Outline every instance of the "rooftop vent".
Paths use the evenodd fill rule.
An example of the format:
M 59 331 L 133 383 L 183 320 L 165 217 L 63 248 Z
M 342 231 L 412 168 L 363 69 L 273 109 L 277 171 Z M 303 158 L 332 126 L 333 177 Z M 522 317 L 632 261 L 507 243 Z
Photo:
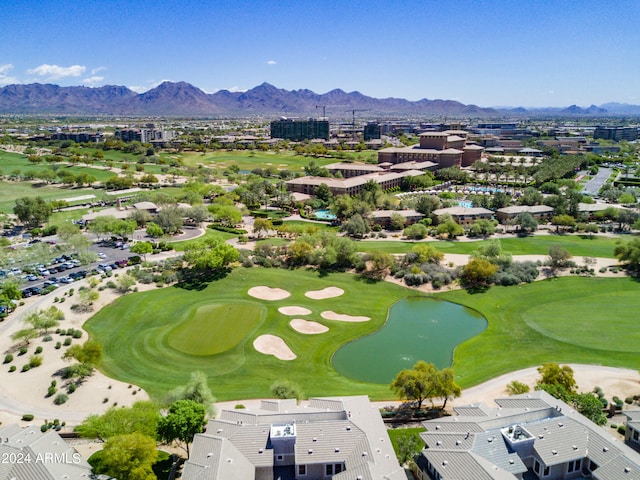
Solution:
M 455 444 L 458 445 L 462 444 L 461 443 L 461 441 L 460 440 L 456 440 Z
M 510 459 L 509 462 L 512 466 L 515 462 L 513 459 Z
M 603 448 L 603 452 L 607 452 L 609 449 L 608 447 L 604 446 Z
M 442 442 L 439 440 L 437 442 L 436 440 L 436 445 L 441 445 Z
M 572 449 L 575 450 L 579 449 L 578 448 L 577 445 L 572 445 Z
M 448 463 L 447 459 L 446 461 L 445 459 L 442 463 L 443 466 L 446 466 Z
M 440 425 L 436 425 L 435 428 L 437 430 L 441 429 L 440 428 Z
M 223 430 L 224 429 L 221 428 L 217 429 L 217 433 L 221 433 Z
M 368 452 L 364 451 L 363 450 L 362 456 L 364 457 L 368 456 Z
M 208 452 L 206 457 L 209 458 L 213 456 L 213 453 L 212 452 Z
M 543 439 L 544 437 L 544 435 L 542 434 L 540 434 L 538 435 L 539 439 Z
M 558 426 L 561 428 L 565 425 L 561 422 L 558 422 Z
M 625 467 L 624 469 L 625 473 L 627 473 L 631 472 L 631 468 L 629 467 Z
M 313 442 L 317 442 L 317 437 L 313 437 L 312 440 Z
M 555 450 L 553 450 L 551 451 L 552 455 L 557 455 L 558 452 Z
M 346 431 L 351 431 L 351 426 L 347 425 L 349 426 L 346 426 Z
M 336 452 L 334 453 L 339 453 L 340 451 L 340 449 L 336 447 L 334 451 Z
M 308 449 L 308 454 L 313 454 L 313 450 L 312 449 Z
M 262 454 L 264 451 L 264 449 L 262 448 L 259 449 L 259 454 Z

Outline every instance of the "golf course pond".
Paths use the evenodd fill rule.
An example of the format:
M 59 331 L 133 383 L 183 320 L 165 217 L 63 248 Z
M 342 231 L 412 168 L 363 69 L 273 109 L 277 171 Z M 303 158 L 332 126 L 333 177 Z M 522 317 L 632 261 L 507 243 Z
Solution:
M 412 367 L 417 361 L 422 360 L 432 363 L 439 369 L 451 366 L 456 346 L 484 331 L 487 326 L 487 320 L 477 312 L 461 305 L 431 298 L 410 297 L 397 301 L 390 309 L 387 321 L 383 328 L 371 335 L 358 339 L 343 346 L 333 355 L 332 362 L 337 371 L 347 377 L 366 382 L 389 384 L 400 370 Z

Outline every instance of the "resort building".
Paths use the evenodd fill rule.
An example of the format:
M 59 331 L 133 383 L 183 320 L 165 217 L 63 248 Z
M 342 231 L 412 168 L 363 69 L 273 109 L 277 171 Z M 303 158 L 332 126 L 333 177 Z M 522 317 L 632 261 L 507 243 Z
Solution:
M 418 460 L 418 479 L 423 480 L 447 480 L 451 479 L 500 480 L 532 479 L 549 480 L 580 478 L 591 478 L 595 480 L 640 480 L 640 455 L 604 428 L 596 425 L 565 403 L 542 391 L 495 400 L 498 408 L 490 408 L 481 403 L 454 408 L 456 415 L 422 422 L 428 431 L 421 434 L 425 447 Z
M 218 419 L 209 421 L 205 433 L 196 435 L 182 474 L 182 480 L 272 480 L 276 479 L 319 480 L 331 479 L 338 480 L 374 479 L 407 480 L 404 471 L 399 465 L 379 412 L 370 403 L 366 396 L 311 398 L 307 406 L 298 406 L 295 400 L 263 400 L 259 409 L 222 410 Z
M 301 193 L 309 195 L 313 195 L 318 186 L 322 184 L 326 184 L 334 195 L 356 195 L 362 190 L 367 182 L 373 181 L 379 185 L 382 190 L 386 190 L 392 188 L 401 186 L 403 178 L 409 176 L 418 176 L 423 175 L 423 171 L 412 170 L 402 172 L 384 172 L 361 175 L 348 178 L 338 178 L 309 176 L 297 178 L 286 181 L 286 185 L 287 191 L 294 193 Z
M 627 418 L 626 428 L 625 433 L 625 441 L 632 446 L 637 450 L 640 451 L 640 410 L 635 410 L 633 411 L 628 411 L 624 412 Z
M 411 225 L 419 221 L 424 218 L 424 215 L 412 209 L 405 210 L 376 210 L 372 212 L 369 217 L 371 221 L 375 224 L 381 225 L 384 228 L 389 228 L 391 221 L 391 216 L 394 214 L 401 215 L 405 220 L 405 226 Z
M 23 428 L 14 424 L 4 427 L 0 427 L 0 480 L 36 479 L 41 480 L 50 479 L 85 480 L 92 477 L 91 467 L 76 450 L 65 442 L 56 431 L 52 430 L 42 433 L 39 426 L 34 425 Z
M 469 207 L 457 206 L 455 207 L 443 208 L 432 211 L 432 214 L 438 217 L 445 215 L 450 215 L 454 221 L 460 225 L 469 225 L 480 219 L 492 220 L 494 212 L 485 208 L 479 207 Z
M 450 130 L 443 132 L 424 132 L 419 135 L 419 144 L 405 147 L 392 147 L 380 150 L 378 154 L 378 163 L 388 163 L 395 164 L 413 161 L 420 162 L 428 161 L 436 163 L 439 169 L 456 166 L 461 167 L 466 167 L 471 165 L 476 161 L 480 160 L 483 147 L 473 144 L 467 144 L 467 132 L 463 130 Z
M 542 205 L 526 206 L 528 205 L 519 205 L 517 206 L 512 206 L 501 208 L 496 211 L 496 217 L 501 224 L 504 224 L 516 218 L 520 213 L 529 213 L 536 221 L 541 222 L 539 221 L 545 222 L 550 221 L 553 216 L 554 211 L 553 207 Z

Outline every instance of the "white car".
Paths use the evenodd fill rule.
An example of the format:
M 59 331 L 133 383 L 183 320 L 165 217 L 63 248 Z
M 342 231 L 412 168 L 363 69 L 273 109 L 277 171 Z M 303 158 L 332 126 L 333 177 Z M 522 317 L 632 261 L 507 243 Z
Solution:
M 102 259 L 106 258 L 106 254 L 102 252 L 98 252 L 97 255 L 98 257 Z

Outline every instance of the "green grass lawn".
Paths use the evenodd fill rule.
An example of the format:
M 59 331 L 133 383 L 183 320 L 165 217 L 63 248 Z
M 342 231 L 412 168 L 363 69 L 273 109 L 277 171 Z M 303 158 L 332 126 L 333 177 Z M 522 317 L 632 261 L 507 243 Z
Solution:
M 219 305 L 213 304 L 204 305 L 190 310 L 182 322 L 169 333 L 168 342 L 170 346 L 183 353 L 194 355 L 214 355 L 231 349 L 237 345 L 256 327 L 265 320 L 266 309 L 262 306 L 250 303 L 240 303 L 228 304 Z
M 613 252 L 618 238 L 600 236 L 572 235 L 540 235 L 520 238 L 512 237 L 500 239 L 503 250 L 507 251 L 514 255 L 547 255 L 549 248 L 553 245 L 559 245 L 568 251 L 575 257 L 589 256 L 593 257 L 614 258 Z M 359 244 L 359 251 L 375 251 L 380 250 L 396 254 L 410 252 L 416 242 L 384 241 L 364 241 Z M 433 241 L 427 242 L 444 253 L 461 254 L 470 254 L 480 246 L 486 244 L 489 240 L 470 241 L 472 242 L 450 241 Z
M 458 346 L 455 352 L 453 366 L 461 386 L 468 387 L 513 370 L 534 366 L 547 362 L 597 364 L 637 369 L 640 356 L 640 327 L 636 317 L 640 304 L 639 286 L 636 280 L 628 278 L 598 278 L 564 277 L 513 287 L 493 287 L 484 293 L 471 294 L 462 290 L 437 294 L 440 298 L 463 304 L 484 314 L 488 321 L 488 328 L 480 335 Z
M 39 196 L 47 200 L 62 199 L 74 197 L 83 195 L 96 194 L 96 190 L 84 188 L 70 188 L 57 186 L 37 184 L 30 182 L 12 182 L 0 181 L 0 212 L 8 213 L 12 213 L 16 199 L 27 196 L 32 197 Z
M 255 168 L 263 168 L 272 167 L 276 169 L 287 169 L 293 171 L 301 171 L 311 160 L 315 160 L 316 164 L 321 165 L 325 165 L 337 161 L 336 159 L 320 157 L 320 158 L 301 156 L 291 152 L 263 152 L 241 151 L 217 151 L 219 152 L 196 153 L 188 152 L 180 154 L 180 157 L 186 165 L 193 166 L 200 164 L 215 168 L 226 168 L 232 165 L 237 165 L 240 170 L 245 170 L 249 171 Z
M 285 378 L 299 384 L 306 395 L 327 395 L 368 394 L 376 398 L 388 398 L 392 396 L 388 386 L 354 381 L 338 374 L 331 364 L 331 356 L 342 343 L 373 333 L 385 323 L 388 309 L 395 301 L 413 293 L 403 287 L 382 282 L 370 284 L 351 274 L 331 274 L 320 277 L 317 272 L 301 270 L 255 269 L 236 268 L 226 278 L 211 283 L 201 291 L 173 287 L 123 297 L 99 312 L 84 325 L 91 337 L 103 343 L 104 359 L 100 367 L 107 375 L 141 386 L 157 399 L 176 385 L 185 384 L 193 370 L 202 370 L 208 375 L 212 392 L 221 400 L 270 396 L 270 385 L 277 379 Z M 210 305 L 235 305 L 240 303 L 266 309 L 266 320 L 260 322 L 234 347 L 216 355 L 205 356 L 184 353 L 170 346 L 169 336 L 191 310 Z M 291 318 L 279 313 L 276 308 L 289 305 L 307 306 L 313 314 L 303 317 L 330 326 L 329 332 L 319 335 L 302 335 L 288 326 Z M 272 356 L 259 353 L 253 348 L 253 340 L 264 333 L 281 336 L 298 357 L 292 361 L 281 361 Z M 261 301 L 248 296 L 248 288 L 259 285 L 282 288 L 292 293 L 290 298 L 273 302 Z M 328 321 L 321 318 L 321 311 L 339 309 L 340 312 L 370 316 L 372 321 L 359 323 Z M 328 286 L 338 286 L 346 292 L 339 299 L 311 300 L 304 296 L 305 291 L 321 289 Z M 215 328 L 212 334 L 223 333 L 234 325 Z
M 401 438 L 408 437 L 419 434 L 426 431 L 426 428 L 422 427 L 414 427 L 410 428 L 400 428 L 386 429 L 393 447 L 397 457 L 399 453 L 398 443 Z
M 374 399 L 393 398 L 388 386 L 357 381 L 341 376 L 331 365 L 331 356 L 343 344 L 378 330 L 384 324 L 389 307 L 399 299 L 420 293 L 392 284 L 366 282 L 355 275 L 334 273 L 321 277 L 314 271 L 238 268 L 222 280 L 214 281 L 202 290 L 186 290 L 175 287 L 122 297 L 90 319 L 85 326 L 91 337 L 103 343 L 105 357 L 100 370 L 119 380 L 140 385 L 156 398 L 176 386 L 186 382 L 191 371 L 202 370 L 208 375 L 212 390 L 220 400 L 263 397 L 270 395 L 270 384 L 284 377 L 299 384 L 306 395 L 368 394 Z M 459 384 L 465 388 L 507 372 L 547 362 L 599 364 L 637 369 L 640 350 L 640 328 L 635 319 L 640 303 L 637 281 L 627 278 L 616 279 L 566 277 L 515 287 L 493 287 L 484 293 L 471 294 L 464 290 L 441 293 L 437 297 L 466 305 L 482 313 L 488 320 L 488 330 L 457 347 L 453 364 Z M 184 321 L 193 312 L 212 305 L 251 305 L 258 309 L 266 309 L 264 320 L 252 320 L 236 327 L 248 333 L 227 340 L 218 355 L 204 355 L 211 341 L 196 340 L 201 334 L 228 335 L 235 326 L 235 322 L 219 324 L 209 322 L 190 331 Z M 303 305 L 313 312 L 304 318 L 329 325 L 330 331 L 321 335 L 301 335 L 289 326 L 290 319 L 277 311 L 278 306 Z M 299 358 L 292 361 L 281 361 L 254 351 L 253 340 L 266 333 L 280 336 Z M 284 288 L 293 294 L 288 299 L 272 302 L 262 301 L 248 297 L 247 290 L 256 285 Z M 326 321 L 319 316 L 323 310 L 333 310 L 372 317 L 371 322 L 349 323 Z M 303 292 L 336 285 L 346 291 L 340 298 L 316 301 L 306 298 Z M 176 348 L 168 338 L 182 328 L 182 348 Z M 425 344 L 425 360 L 429 360 L 429 346 Z

